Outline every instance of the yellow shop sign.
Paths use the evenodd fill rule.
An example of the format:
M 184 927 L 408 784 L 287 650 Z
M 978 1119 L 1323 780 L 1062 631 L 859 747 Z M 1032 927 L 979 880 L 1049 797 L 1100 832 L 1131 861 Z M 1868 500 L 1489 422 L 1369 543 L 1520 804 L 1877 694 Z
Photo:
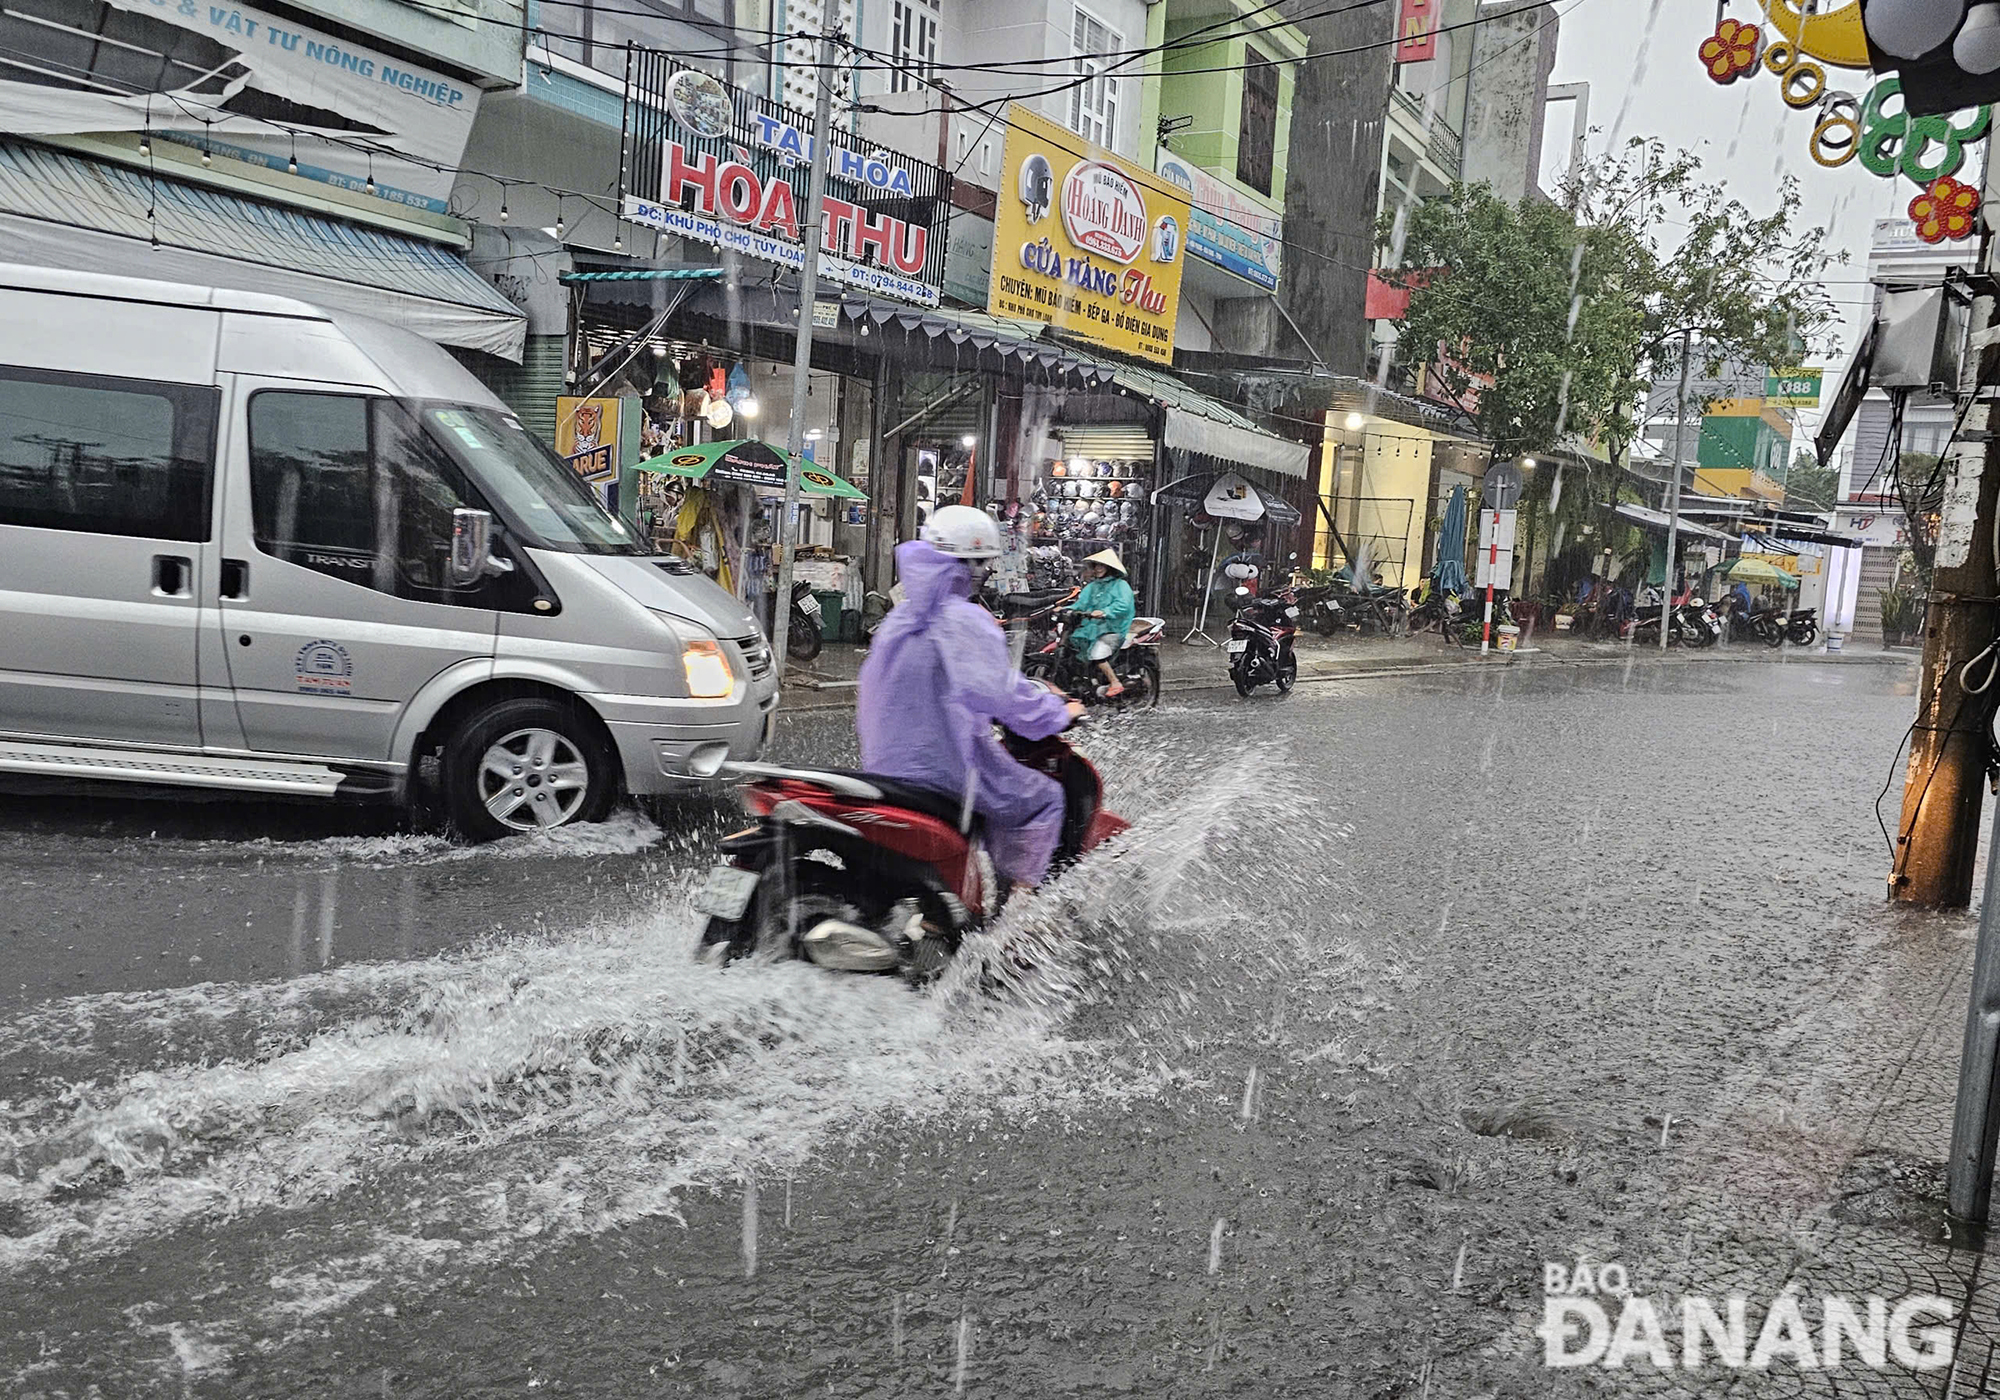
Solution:
M 1190 206 L 1185 193 L 1059 126 L 1017 105 L 1010 107 L 998 203 L 988 307 L 990 314 L 1039 322 L 1130 355 L 1165 364 L 1171 361 Z

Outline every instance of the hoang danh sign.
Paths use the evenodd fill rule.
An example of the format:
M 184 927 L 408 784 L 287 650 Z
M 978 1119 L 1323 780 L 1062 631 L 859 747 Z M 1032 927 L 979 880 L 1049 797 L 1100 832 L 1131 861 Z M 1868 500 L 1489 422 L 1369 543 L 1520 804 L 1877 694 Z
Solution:
M 621 215 L 632 223 L 795 269 L 804 268 L 803 224 L 810 167 L 816 159 L 826 167 L 820 275 L 828 280 L 924 305 L 938 305 L 943 284 L 950 176 L 941 169 L 835 130 L 823 143 L 812 130 L 812 117 L 728 85 L 661 52 L 635 52 L 626 95 L 634 149 L 629 186 L 621 199 Z
M 992 314 L 1045 323 L 1068 333 L 1144 359 L 1170 364 L 1191 210 L 1187 193 L 1017 105 L 1010 107 L 996 219 L 988 308 Z

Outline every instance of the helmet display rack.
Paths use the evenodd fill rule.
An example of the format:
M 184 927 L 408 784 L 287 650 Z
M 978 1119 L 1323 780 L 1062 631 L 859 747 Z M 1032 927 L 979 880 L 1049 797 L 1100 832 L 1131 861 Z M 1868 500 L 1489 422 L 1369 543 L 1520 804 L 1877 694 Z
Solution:
M 1026 508 L 1032 511 L 1032 539 L 1035 546 L 1057 548 L 1073 562 L 1108 548 L 1118 549 L 1136 577 L 1149 567 L 1151 459 L 1086 458 L 1044 460 L 1029 492 Z

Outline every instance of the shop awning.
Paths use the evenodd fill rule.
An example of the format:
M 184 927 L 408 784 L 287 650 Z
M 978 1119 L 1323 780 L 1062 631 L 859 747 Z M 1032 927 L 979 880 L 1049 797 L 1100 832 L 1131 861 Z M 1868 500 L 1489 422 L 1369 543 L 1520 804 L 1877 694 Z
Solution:
M 436 342 L 521 361 L 526 332 L 525 315 L 449 250 L 439 245 L 22 143 L 0 141 L 0 260 L 263 292 L 389 321 Z
M 1630 503 L 1618 503 L 1613 510 L 1615 514 L 1649 531 L 1665 534 L 1670 527 L 1670 518 L 1667 513 Z M 1699 524 L 1683 517 L 1675 528 L 1680 537 L 1710 539 L 1720 541 L 1733 541 L 1735 537 Z
M 1308 474 L 1310 447 L 1263 430 L 1241 412 L 1188 386 L 1185 382 L 1165 372 L 1099 360 L 1099 364 L 1108 367 L 1113 383 L 1159 406 L 1164 412 L 1163 446 L 1205 456 L 1225 465 L 1247 465 L 1302 479 Z

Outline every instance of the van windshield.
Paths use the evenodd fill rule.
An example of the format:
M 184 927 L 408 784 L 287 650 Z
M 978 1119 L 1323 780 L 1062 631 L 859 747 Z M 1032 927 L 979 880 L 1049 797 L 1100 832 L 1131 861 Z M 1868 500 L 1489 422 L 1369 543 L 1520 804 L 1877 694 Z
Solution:
M 416 405 L 431 436 L 452 456 L 483 491 L 505 523 L 529 545 L 564 552 L 596 554 L 646 554 L 651 552 L 625 523 L 603 510 L 584 481 L 509 414 L 499 410 L 459 405 Z

